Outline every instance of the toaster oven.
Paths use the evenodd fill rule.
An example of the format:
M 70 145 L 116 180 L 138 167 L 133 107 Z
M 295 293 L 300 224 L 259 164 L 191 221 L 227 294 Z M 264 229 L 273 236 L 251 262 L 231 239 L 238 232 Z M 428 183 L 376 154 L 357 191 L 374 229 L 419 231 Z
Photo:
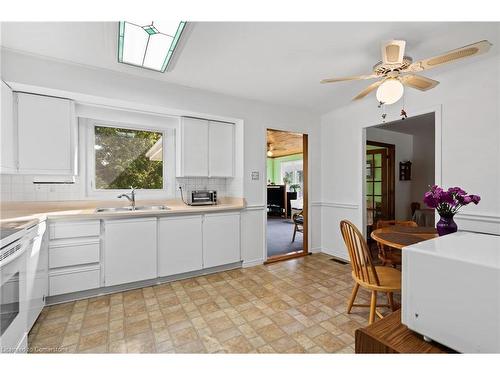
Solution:
M 214 190 L 194 190 L 188 193 L 187 200 L 187 204 L 194 206 L 201 205 L 213 205 L 217 204 L 217 192 Z

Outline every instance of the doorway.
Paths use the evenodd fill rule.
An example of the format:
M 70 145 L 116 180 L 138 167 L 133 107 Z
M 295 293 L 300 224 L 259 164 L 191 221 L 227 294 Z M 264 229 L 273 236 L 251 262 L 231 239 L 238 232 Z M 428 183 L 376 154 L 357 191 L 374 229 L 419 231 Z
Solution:
M 418 115 L 401 120 L 380 124 L 366 128 L 366 143 L 365 147 L 366 163 L 366 173 L 363 180 L 366 206 L 365 219 L 368 240 L 372 229 L 375 227 L 377 220 L 384 219 L 402 221 L 413 220 L 420 226 L 434 226 L 434 210 L 428 209 L 423 202 L 423 196 L 430 186 L 440 183 L 440 153 L 438 148 L 440 136 L 440 123 L 435 111 Z M 384 156 L 388 158 L 386 163 L 383 162 Z M 385 173 L 383 166 L 387 166 Z M 391 188 L 393 193 L 391 198 Z
M 307 237 L 308 217 L 308 140 L 307 134 L 272 129 L 267 129 L 266 150 L 267 169 L 266 176 L 267 185 L 266 190 L 266 236 L 267 262 L 272 262 L 287 259 L 304 255 L 308 253 L 308 241 Z

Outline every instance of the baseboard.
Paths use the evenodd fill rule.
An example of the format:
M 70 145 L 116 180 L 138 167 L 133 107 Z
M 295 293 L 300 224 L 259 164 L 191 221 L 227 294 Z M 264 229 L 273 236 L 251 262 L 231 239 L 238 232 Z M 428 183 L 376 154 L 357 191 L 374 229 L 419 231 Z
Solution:
M 248 261 L 243 261 L 242 266 L 243 268 L 247 268 L 256 266 L 261 265 L 264 263 L 264 259 L 261 258 L 259 259 Z
M 213 267 L 205 269 L 169 276 L 162 277 L 113 286 L 106 287 L 102 287 L 94 289 L 52 296 L 48 296 L 46 300 L 46 306 L 56 304 L 109 294 L 158 285 L 159 284 L 200 276 L 207 275 L 215 273 L 239 268 L 243 267 L 241 262 L 236 262 L 226 265 Z
M 310 253 L 321 253 L 322 251 L 321 247 L 313 247 L 310 249 Z

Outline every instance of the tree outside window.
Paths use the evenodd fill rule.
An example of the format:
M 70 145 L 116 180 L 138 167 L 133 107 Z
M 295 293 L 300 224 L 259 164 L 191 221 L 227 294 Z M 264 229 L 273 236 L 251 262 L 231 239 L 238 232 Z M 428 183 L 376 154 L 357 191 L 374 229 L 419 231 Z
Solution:
M 139 189 L 163 189 L 163 134 L 159 132 L 100 126 L 95 126 L 95 141 L 94 145 L 95 159 L 95 189 L 128 189 L 132 186 Z

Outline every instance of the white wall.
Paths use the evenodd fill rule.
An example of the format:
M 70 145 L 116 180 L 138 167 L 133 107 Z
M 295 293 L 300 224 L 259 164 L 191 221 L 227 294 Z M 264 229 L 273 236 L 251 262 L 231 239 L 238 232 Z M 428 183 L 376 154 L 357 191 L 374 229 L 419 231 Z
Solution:
M 434 164 L 435 160 L 435 149 L 434 128 L 432 127 L 425 127 L 426 130 L 413 135 L 413 150 L 412 169 L 411 192 L 411 201 L 420 203 L 422 208 L 427 208 L 423 202 L 423 197 L 426 191 L 434 184 L 435 174 Z
M 228 96 L 182 86 L 137 77 L 125 74 L 18 53 L 11 51 L 2 50 L 2 79 L 9 81 L 123 101 L 186 111 L 216 117 L 225 116 L 244 120 L 244 152 L 243 189 L 248 205 L 259 210 L 257 214 L 253 214 L 244 220 L 245 226 L 261 227 L 260 235 L 249 236 L 243 235 L 247 240 L 242 244 L 245 261 L 261 261 L 264 254 L 264 214 L 266 171 L 266 128 L 270 128 L 294 131 L 309 134 L 310 166 L 317 166 L 320 162 L 320 134 L 319 117 L 307 111 Z M 311 212 L 311 249 L 318 249 L 320 245 L 320 222 L 319 211 L 312 207 Z M 321 184 L 319 168 L 310 168 L 310 202 L 319 201 Z M 254 182 L 251 178 L 251 171 L 260 171 L 260 180 Z
M 469 206 L 456 218 L 460 228 L 487 232 L 500 233 L 500 118 L 499 114 L 500 60 L 499 55 L 492 55 L 461 63 L 457 63 L 428 74 L 442 83 L 428 93 L 407 89 L 405 97 L 406 108 L 409 115 L 425 113 L 437 109 L 442 128 L 442 137 L 436 137 L 437 150 L 436 159 L 442 166 L 436 170 L 436 181 L 447 187 L 458 185 L 470 192 L 481 195 L 482 200 L 478 206 Z M 363 223 L 362 198 L 362 159 L 364 151 L 363 128 L 380 123 L 380 111 L 374 98 L 370 96 L 361 100 L 322 116 L 321 125 L 322 156 L 321 160 L 322 182 L 321 222 L 322 226 L 322 251 L 347 259 L 347 254 L 338 229 L 340 220 L 347 218 L 361 228 Z M 395 105 L 388 108 L 388 122 L 399 118 L 399 106 Z
M 366 138 L 367 140 L 391 144 L 395 145 L 395 163 L 394 167 L 395 185 L 395 220 L 406 220 L 410 218 L 411 214 L 410 206 L 411 202 L 412 181 L 399 181 L 399 163 L 403 161 L 413 160 L 413 136 L 411 135 L 371 127 L 366 130 Z

